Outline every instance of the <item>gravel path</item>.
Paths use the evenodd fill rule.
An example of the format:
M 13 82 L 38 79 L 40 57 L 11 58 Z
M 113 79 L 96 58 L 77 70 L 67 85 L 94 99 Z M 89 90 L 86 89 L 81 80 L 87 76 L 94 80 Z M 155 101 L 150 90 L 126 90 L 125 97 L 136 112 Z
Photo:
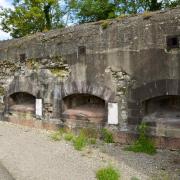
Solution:
M 150 179 L 148 177 L 149 175 L 146 170 L 139 169 L 139 168 L 135 166 L 141 166 L 141 161 L 138 161 L 139 156 L 133 155 L 133 153 L 129 153 L 127 155 L 123 155 L 121 148 L 114 147 L 110 145 L 97 148 L 93 148 L 91 147 L 86 149 L 81 152 L 75 150 L 71 144 L 64 141 L 55 142 L 51 140 L 49 136 L 50 132 L 44 130 L 32 129 L 26 127 L 20 126 L 5 122 L 0 122 L 0 162 L 5 166 L 13 177 L 17 180 L 95 180 L 95 173 L 98 168 L 106 166 L 109 164 L 111 164 L 119 169 L 121 173 L 122 180 L 129 180 L 133 177 L 136 177 L 142 180 Z M 148 162 L 144 169 L 148 168 L 149 165 Z
M 9 173 L 5 167 L 0 163 L 0 180 L 14 180 L 14 179 Z

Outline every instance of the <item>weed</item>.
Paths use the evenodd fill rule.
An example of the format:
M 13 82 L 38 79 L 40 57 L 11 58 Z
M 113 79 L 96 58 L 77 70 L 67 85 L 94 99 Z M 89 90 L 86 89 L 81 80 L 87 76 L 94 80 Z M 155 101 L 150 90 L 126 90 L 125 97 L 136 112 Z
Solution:
M 103 127 L 101 134 L 102 132 L 102 138 L 104 142 L 109 143 L 113 143 L 114 142 L 113 137 L 112 131 L 111 133 L 108 129 L 104 128 Z
M 57 141 L 61 140 L 64 133 L 68 131 L 64 128 L 60 128 L 59 130 L 51 134 L 51 139 L 55 140 L 53 141 Z
M 51 139 L 55 141 L 60 141 L 62 136 L 61 135 L 58 131 L 51 134 Z
M 156 153 L 156 149 L 152 140 L 146 135 L 147 129 L 148 128 L 146 124 L 144 123 L 142 123 L 139 127 L 138 129 L 139 133 L 139 137 L 136 142 L 132 145 L 126 148 L 126 150 L 136 152 L 141 152 L 146 153 L 151 155 Z
M 98 137 L 98 131 L 96 129 L 90 128 L 83 128 L 82 130 L 81 128 L 80 134 L 82 134 L 88 138 L 92 138 L 97 139 Z
M 131 177 L 131 180 L 140 180 L 136 177 Z
M 119 171 L 111 166 L 108 166 L 108 167 L 100 169 L 96 172 L 96 178 L 99 180 L 119 180 L 120 176 L 120 175 Z
M 103 21 L 101 24 L 102 29 L 106 29 L 108 27 L 109 23 L 108 21 Z
M 64 138 L 66 141 L 70 141 L 73 140 L 74 136 L 73 133 L 69 132 L 69 133 L 64 134 Z
M 88 144 L 88 139 L 82 134 L 80 134 L 80 135 L 74 138 L 73 140 L 73 144 L 75 149 L 80 151 L 81 150 Z
M 146 10 L 142 15 L 144 20 L 145 19 L 146 20 L 151 18 L 152 16 L 152 12 L 148 12 Z

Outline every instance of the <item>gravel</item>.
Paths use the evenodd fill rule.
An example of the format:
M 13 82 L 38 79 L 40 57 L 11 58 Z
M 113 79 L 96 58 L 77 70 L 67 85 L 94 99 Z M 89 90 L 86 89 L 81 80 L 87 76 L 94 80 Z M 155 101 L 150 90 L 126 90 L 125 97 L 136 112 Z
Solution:
M 75 150 L 71 144 L 64 141 L 64 140 L 56 142 L 51 140 L 49 131 L 29 128 L 5 122 L 0 122 L 0 161 L 12 176 L 17 180 L 92 180 L 96 179 L 95 174 L 97 170 L 110 164 L 116 167 L 121 173 L 121 180 L 129 180 L 133 177 L 136 177 L 141 180 L 152 179 L 150 177 L 162 176 L 161 170 L 163 164 L 163 172 L 177 173 L 176 168 L 178 168 L 178 162 L 177 160 L 179 156 L 178 152 L 160 151 L 154 156 L 150 156 L 142 154 L 137 154 L 130 152 L 123 151 L 121 146 L 99 144 L 98 148 L 94 147 L 90 147 L 80 152 Z M 177 158 L 172 159 L 173 157 Z
M 9 173 L 7 169 L 0 163 L 0 180 L 14 180 L 14 179 Z

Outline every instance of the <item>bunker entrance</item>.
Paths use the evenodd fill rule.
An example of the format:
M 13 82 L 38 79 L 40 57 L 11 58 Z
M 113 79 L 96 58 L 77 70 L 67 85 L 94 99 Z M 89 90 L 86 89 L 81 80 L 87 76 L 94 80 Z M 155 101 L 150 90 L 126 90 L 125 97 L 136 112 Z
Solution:
M 179 132 L 180 124 L 180 96 L 171 95 L 168 95 L 164 96 L 153 98 L 144 102 L 144 116 L 143 121 L 147 122 L 150 126 L 155 127 L 156 127 L 156 135 L 158 132 L 158 135 L 171 136 L 180 136 L 180 130 Z
M 68 96 L 63 99 L 63 112 L 62 114 L 65 119 L 74 120 L 82 120 L 95 123 L 101 123 L 105 121 L 105 101 L 95 96 L 87 94 L 75 94 Z
M 14 112 L 34 114 L 35 112 L 35 97 L 32 95 L 28 93 L 22 92 L 19 92 L 15 93 L 9 96 L 9 100 L 8 103 L 9 107 L 9 111 L 10 113 L 14 113 Z

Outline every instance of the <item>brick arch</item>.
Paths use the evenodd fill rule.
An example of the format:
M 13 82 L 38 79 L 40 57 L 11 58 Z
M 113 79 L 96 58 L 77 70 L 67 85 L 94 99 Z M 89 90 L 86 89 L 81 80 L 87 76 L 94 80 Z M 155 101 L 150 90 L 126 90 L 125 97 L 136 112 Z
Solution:
M 15 93 L 22 92 L 30 94 L 34 96 L 35 97 L 37 97 L 39 94 L 39 89 L 37 88 L 38 86 L 34 84 L 30 81 L 31 80 L 25 77 L 17 77 L 15 78 L 14 79 L 9 86 L 6 94 L 6 97 L 8 97 L 13 94 Z
M 142 102 L 147 100 L 153 98 L 160 96 L 169 95 L 180 95 L 180 80 L 178 79 L 162 79 L 164 80 L 159 80 L 147 83 L 133 90 L 132 95 L 133 96 L 132 99 L 134 99 L 136 101 Z
M 75 94 L 87 94 L 95 96 L 104 100 L 107 102 L 110 101 L 114 101 L 115 99 L 115 94 L 110 88 L 96 84 L 97 83 L 92 83 L 80 81 L 72 81 L 74 82 L 69 82 L 63 85 L 63 87 L 61 89 L 61 99 L 62 99 L 68 96 Z

